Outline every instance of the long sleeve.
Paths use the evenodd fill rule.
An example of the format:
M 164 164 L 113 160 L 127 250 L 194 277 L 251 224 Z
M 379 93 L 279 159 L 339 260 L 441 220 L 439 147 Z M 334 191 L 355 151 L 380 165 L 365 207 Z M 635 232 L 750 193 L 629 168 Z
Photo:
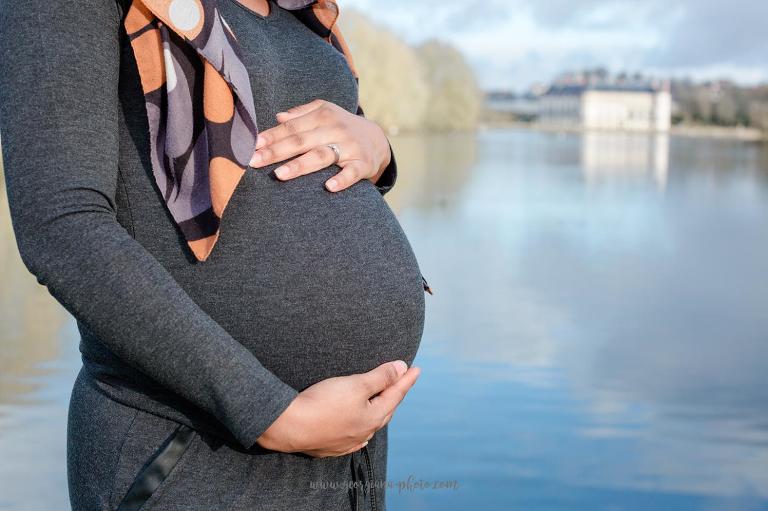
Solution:
M 380 193 L 384 195 L 394 187 L 397 176 L 397 165 L 394 153 L 390 143 L 389 147 L 390 149 L 390 161 L 384 171 L 375 184 Z M 361 106 L 358 104 L 356 115 L 365 116 L 364 112 Z
M 11 216 L 20 254 L 26 267 L 73 316 L 86 325 L 112 352 L 160 384 L 216 417 L 244 447 L 250 447 L 299 394 L 275 376 L 189 297 L 169 272 L 118 223 L 115 208 L 119 147 L 118 138 L 119 16 L 116 0 L 4 0 L 0 5 L 0 130 Z

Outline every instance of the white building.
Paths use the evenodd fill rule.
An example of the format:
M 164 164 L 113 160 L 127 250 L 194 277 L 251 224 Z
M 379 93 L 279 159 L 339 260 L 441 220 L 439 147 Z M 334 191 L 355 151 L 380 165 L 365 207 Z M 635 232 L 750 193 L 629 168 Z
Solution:
M 548 124 L 577 127 L 590 130 L 614 130 L 668 132 L 671 125 L 672 100 L 668 87 L 658 88 L 647 85 L 614 85 L 597 84 L 593 85 L 554 85 L 541 98 L 539 108 L 539 121 Z

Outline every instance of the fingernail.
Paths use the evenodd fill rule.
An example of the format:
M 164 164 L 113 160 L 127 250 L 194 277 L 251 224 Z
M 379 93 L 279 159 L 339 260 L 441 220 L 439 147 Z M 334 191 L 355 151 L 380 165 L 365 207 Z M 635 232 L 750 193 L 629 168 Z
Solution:
M 257 150 L 265 146 L 266 144 L 265 138 L 261 136 L 260 136 L 256 138 L 258 139 L 257 140 L 255 148 Z
M 276 177 L 282 178 L 286 177 L 288 173 L 288 169 L 284 166 L 280 166 L 274 170 L 274 173 L 278 176 Z
M 331 191 L 336 191 L 338 187 L 338 183 L 336 179 L 330 179 L 326 184 L 327 188 Z
M 406 362 L 405 362 L 401 360 L 395 360 L 394 364 L 399 375 L 400 374 L 404 374 L 407 370 L 408 366 L 407 366 Z
M 282 111 L 280 112 L 279 112 L 275 115 L 283 115 L 287 114 L 287 112 Z
M 251 166 L 255 166 L 261 162 L 263 158 L 261 153 L 256 152 L 252 157 L 250 163 Z

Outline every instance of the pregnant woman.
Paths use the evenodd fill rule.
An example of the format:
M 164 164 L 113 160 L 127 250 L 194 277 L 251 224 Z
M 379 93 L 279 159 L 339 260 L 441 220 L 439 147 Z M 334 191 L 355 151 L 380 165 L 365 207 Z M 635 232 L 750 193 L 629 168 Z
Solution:
M 0 130 L 12 219 L 20 253 L 27 268 L 77 320 L 83 364 L 71 394 L 67 447 L 70 500 L 74 510 L 385 510 L 388 421 L 420 372 L 412 364 L 423 332 L 425 283 L 408 241 L 382 196 L 395 182 L 396 164 L 384 132 L 361 113 L 355 68 L 335 22 L 339 11 L 331 0 L 6 0 L 0 7 Z

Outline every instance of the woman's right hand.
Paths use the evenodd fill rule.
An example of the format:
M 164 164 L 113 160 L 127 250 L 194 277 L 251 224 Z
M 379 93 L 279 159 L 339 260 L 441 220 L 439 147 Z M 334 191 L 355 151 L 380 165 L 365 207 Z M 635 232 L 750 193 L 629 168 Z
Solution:
M 420 373 L 420 367 L 408 368 L 405 362 L 399 360 L 385 363 L 365 373 L 330 378 L 321 381 L 300 392 L 287 408 L 257 440 L 258 444 L 267 449 L 283 452 L 302 452 L 316 457 L 341 456 L 360 449 L 377 431 L 388 423 L 397 407 L 415 382 Z

